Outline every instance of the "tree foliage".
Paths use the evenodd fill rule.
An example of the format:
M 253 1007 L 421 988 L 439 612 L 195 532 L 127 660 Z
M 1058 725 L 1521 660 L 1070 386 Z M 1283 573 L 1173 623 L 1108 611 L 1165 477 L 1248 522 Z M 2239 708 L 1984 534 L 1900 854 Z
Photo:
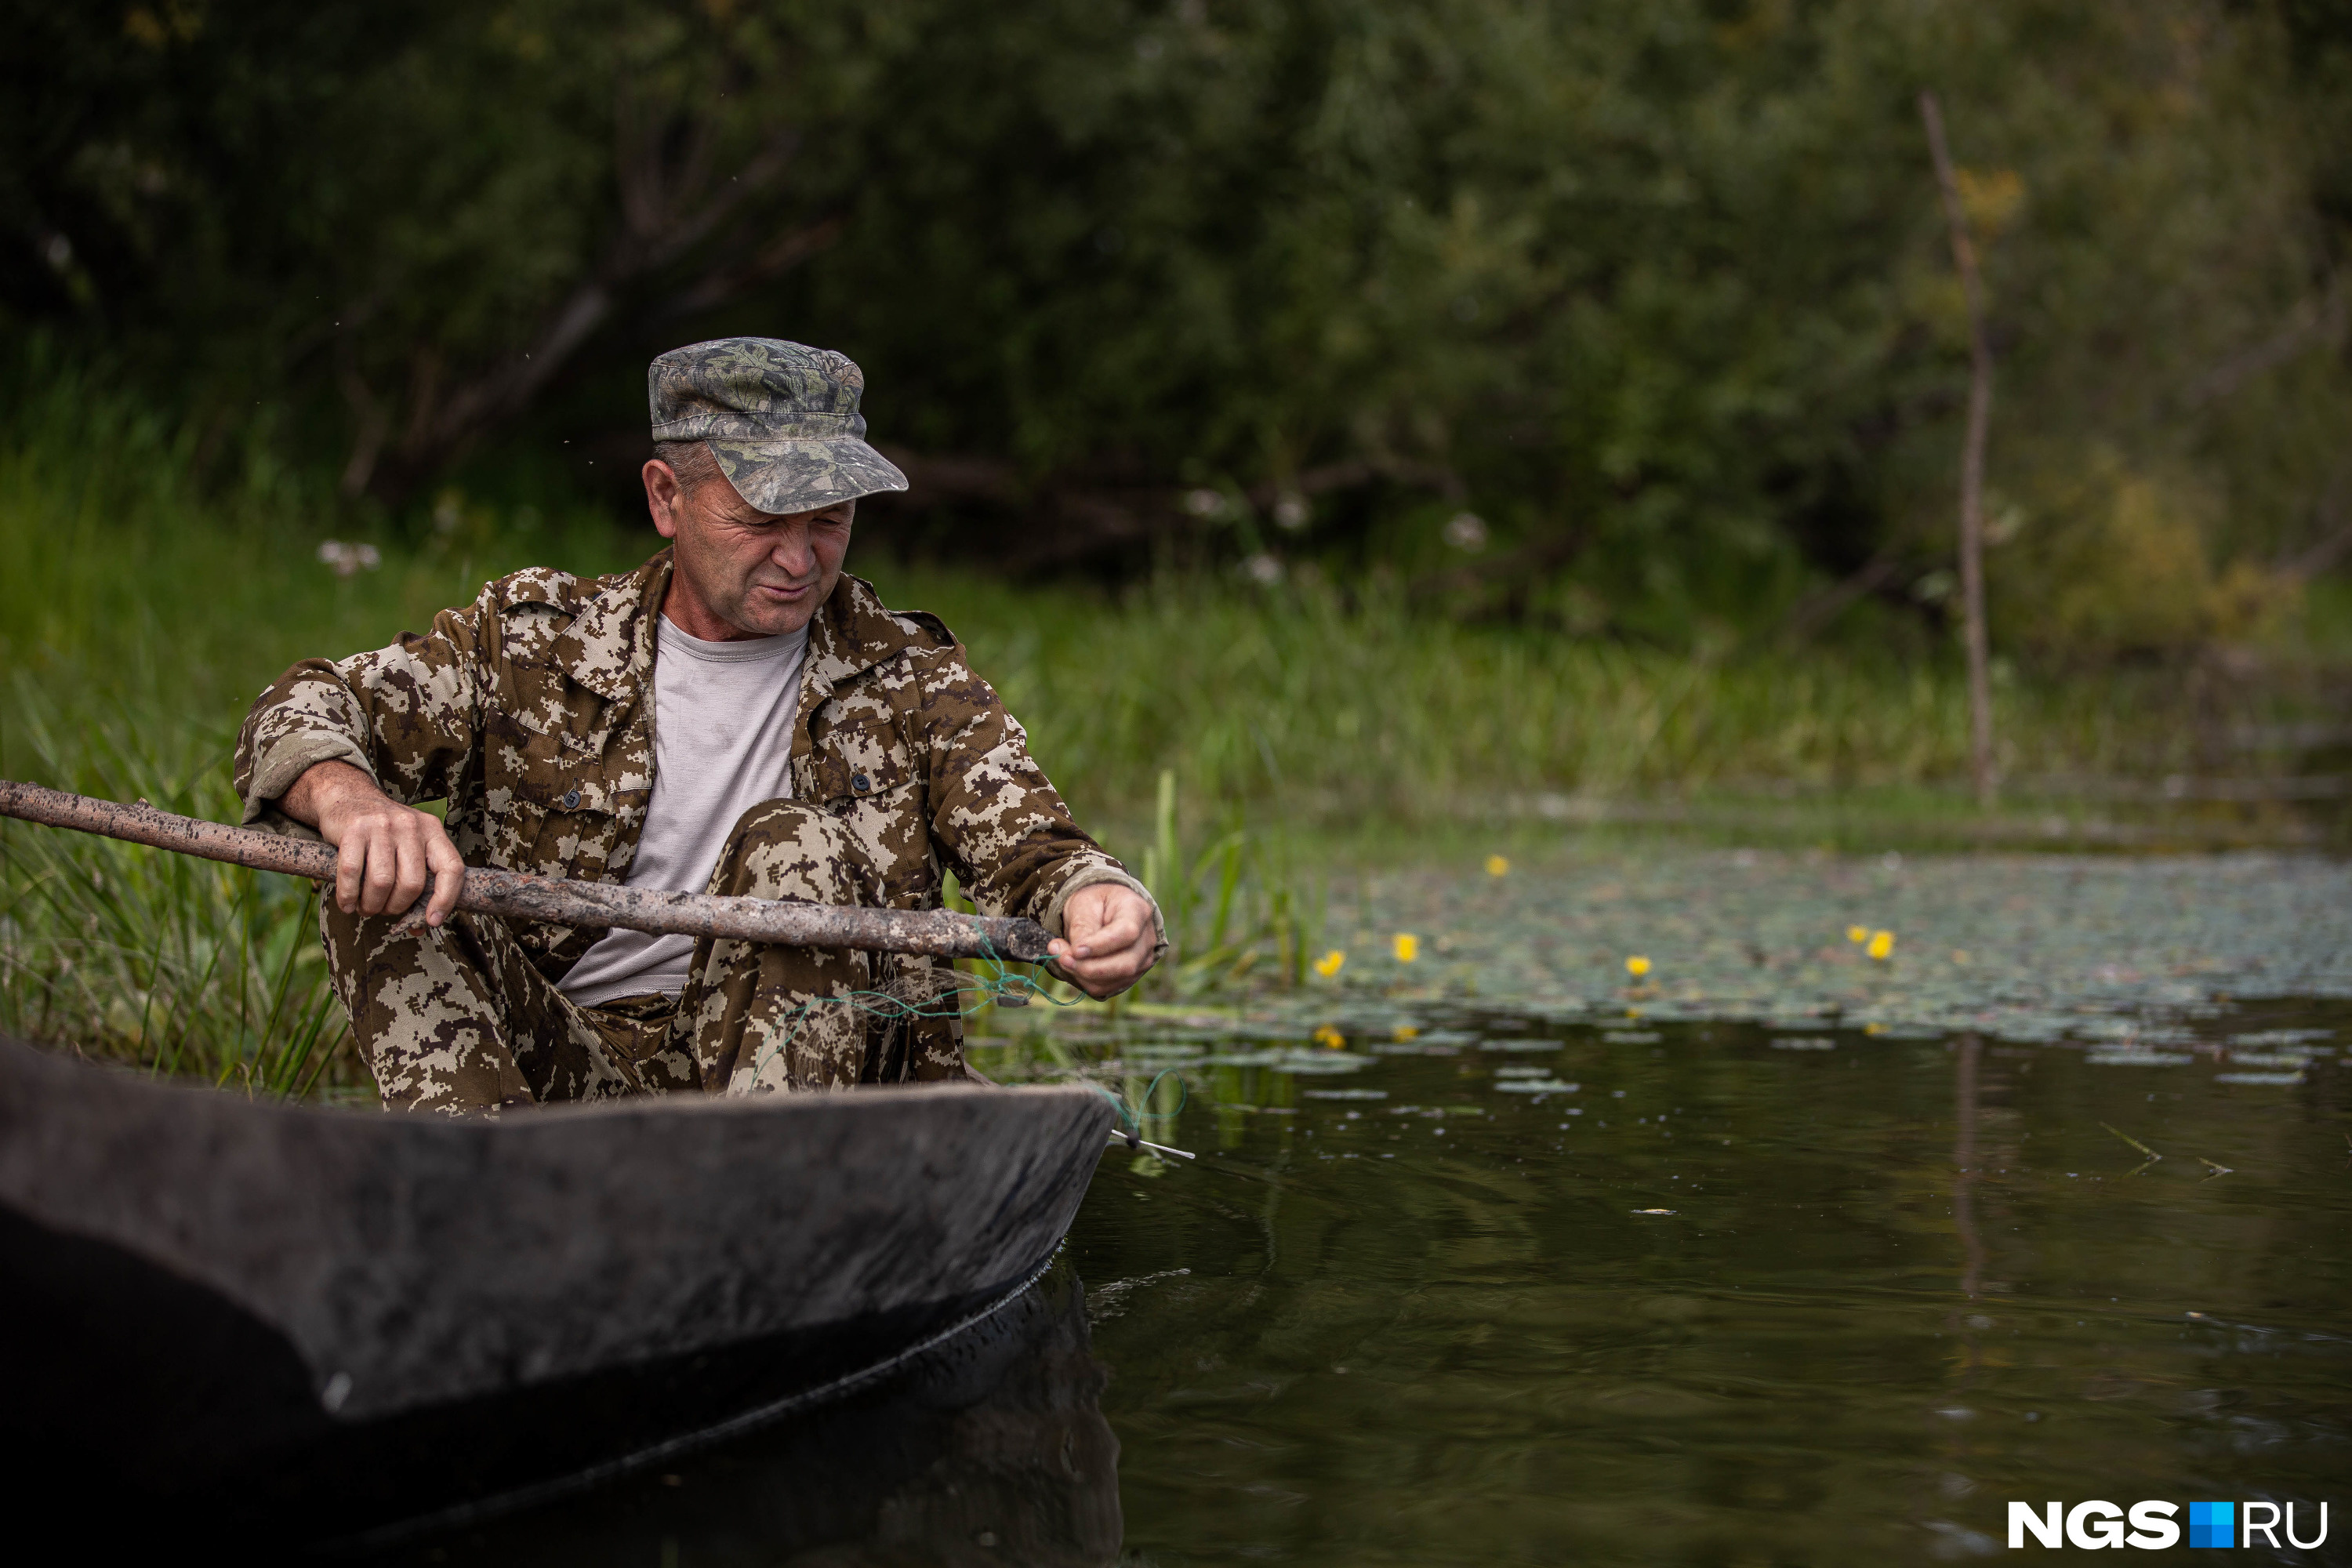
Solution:
M 1992 457 L 1995 629 L 2008 645 L 2096 653 L 2246 636 L 2352 546 L 2352 469 L 2338 452 L 2352 400 L 2336 256 L 2352 226 L 2352 14 L 2337 0 L 1990 0 L 1892 6 L 1858 0 L 1044 0 L 1001 8 L 887 0 L 853 11 L 782 0 L 506 0 L 499 5 L 37 6 L 21 0 L 0 130 L 1 296 L 10 321 L 110 353 L 210 428 L 282 406 L 289 442 L 331 459 L 350 491 L 400 500 L 459 463 L 529 444 L 623 472 L 643 444 L 637 377 L 649 353 L 700 335 L 755 331 L 844 347 L 867 366 L 874 426 L 918 480 L 901 531 L 1026 567 L 1135 568 L 1159 550 L 1282 569 L 1393 573 L 1427 603 L 1669 640 L 1823 625 L 1855 599 L 1902 607 L 1889 625 L 1935 626 L 1947 585 L 1966 328 L 1914 103 L 1923 86 L 1942 94 L 1987 269 L 1999 359 Z

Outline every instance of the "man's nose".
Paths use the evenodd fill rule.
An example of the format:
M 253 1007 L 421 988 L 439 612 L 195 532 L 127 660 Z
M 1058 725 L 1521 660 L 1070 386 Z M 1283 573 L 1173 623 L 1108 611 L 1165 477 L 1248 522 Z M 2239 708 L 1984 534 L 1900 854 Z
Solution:
M 805 576 L 813 573 L 815 563 L 809 531 L 804 522 L 786 525 L 779 531 L 772 554 L 772 563 L 795 578 Z

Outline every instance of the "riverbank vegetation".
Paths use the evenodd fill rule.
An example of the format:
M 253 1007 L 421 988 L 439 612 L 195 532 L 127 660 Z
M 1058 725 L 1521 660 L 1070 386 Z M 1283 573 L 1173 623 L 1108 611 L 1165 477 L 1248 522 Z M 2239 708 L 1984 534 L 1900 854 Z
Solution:
M 554 511 L 559 492 L 625 510 L 644 443 L 644 363 L 680 341 L 751 331 L 841 347 L 866 367 L 872 428 L 916 482 L 885 514 L 927 554 L 1024 576 L 1130 584 L 1177 566 L 1329 582 L 1445 616 L 1671 652 L 1825 636 L 1916 647 L 1947 635 L 1969 332 L 1918 110 L 1923 89 L 1939 93 L 1983 268 L 1996 372 L 1988 479 L 1994 647 L 2053 667 L 2261 640 L 2352 547 L 2346 253 L 2352 215 L 2352 34 L 2338 6 L 2284 0 L 1786 4 L 1784 0 L 1378 0 L 1372 4 L 1053 0 L 1008 11 L 903 0 L 840 12 L 783 1 L 519 0 L 499 5 L 46 7 L 27 16 L 0 123 L 0 215 L 23 237 L 0 256 L 0 321 L 106 364 L 188 429 L 198 470 L 227 475 L 254 439 L 421 543 L 446 484 Z
M 1036 752 L 1080 811 L 1154 885 L 1175 917 L 1180 950 L 1163 988 L 1296 983 L 1314 953 L 1328 865 L 1383 838 L 1388 855 L 1477 835 L 1556 839 L 1560 826 L 1680 802 L 1697 810 L 1794 796 L 1858 802 L 1874 844 L 1958 806 L 1948 786 L 1965 773 L 1966 706 L 1955 659 L 1933 647 L 1900 658 L 1759 640 L 1686 649 L 1452 618 L 1413 606 L 1389 581 L 1171 573 L 1115 591 L 1078 585 L 1033 587 L 895 558 L 887 523 L 873 523 L 852 558 L 898 603 L 943 615 L 1030 728 Z M 539 561 L 594 572 L 631 566 L 659 542 L 591 503 L 553 513 L 443 493 L 423 535 L 327 536 L 320 520 L 340 516 L 331 488 L 254 445 L 234 483 L 199 484 L 188 433 L 121 395 L 75 385 L 62 366 L 50 395 L 20 404 L 0 469 L 0 774 L 233 821 L 227 753 L 250 698 L 295 658 L 377 645 L 470 595 L 484 576 Z M 356 1083 L 319 963 L 306 890 L 286 880 L 19 825 L 0 825 L 0 1027 L 273 1091 Z M 2326 622 L 2305 619 L 2263 650 L 2263 669 L 2302 673 L 2255 684 L 2219 715 L 2182 701 L 2184 668 L 2116 666 L 2053 680 L 2012 665 L 1999 695 L 2004 756 L 2012 774 L 2123 780 L 2194 768 L 2214 731 L 2320 735 L 2327 721 L 2313 684 L 2328 666 Z
M 1832 844 L 2315 842 L 2352 786 L 2352 472 L 2341 448 L 2352 417 L 2352 33 L 2337 7 L 2288 0 L 1782 4 L 1780 0 L 1383 0 L 1350 5 L 1208 0 L 984 8 L 893 0 L 846 12 L 778 1 L 551 0 L 329 8 L 275 4 L 37 8 L 1 73 L 0 591 L 0 774 L 227 816 L 226 748 L 250 696 L 295 657 L 375 645 L 525 563 L 613 571 L 652 551 L 635 498 L 646 358 L 682 341 L 753 331 L 844 348 L 865 366 L 872 431 L 915 482 L 862 516 L 856 567 L 958 628 L 1076 805 L 1180 908 L 1183 984 L 1297 977 L 1324 864 L 1624 821 Z M 278 1089 L 301 1087 L 332 1029 L 295 889 L 3 827 L 0 1025 Z M 1984 273 L 1994 374 L 1986 515 L 2000 808 L 1975 810 L 1954 627 L 1956 487 L 1969 333 L 1918 111 L 1938 94 Z

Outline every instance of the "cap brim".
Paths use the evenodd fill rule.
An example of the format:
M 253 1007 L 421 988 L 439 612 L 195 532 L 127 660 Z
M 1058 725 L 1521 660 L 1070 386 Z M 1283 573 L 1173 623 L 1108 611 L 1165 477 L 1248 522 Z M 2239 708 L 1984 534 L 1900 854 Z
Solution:
M 902 472 L 864 440 L 844 437 L 818 438 L 712 439 L 706 443 L 724 473 L 746 503 L 765 513 L 793 513 L 808 511 L 876 493 L 908 490 L 909 483 Z

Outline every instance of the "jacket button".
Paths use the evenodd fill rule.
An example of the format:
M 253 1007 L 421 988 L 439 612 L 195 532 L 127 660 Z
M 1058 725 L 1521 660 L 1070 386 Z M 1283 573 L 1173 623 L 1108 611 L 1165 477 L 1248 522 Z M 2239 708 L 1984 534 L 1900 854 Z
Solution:
M 579 789 L 575 786 L 567 791 L 562 801 L 562 807 L 567 810 L 576 809 L 580 804 L 581 796 Z
M 864 773 L 859 773 L 853 775 L 852 783 L 854 790 L 859 793 L 865 793 L 871 787 L 869 776 Z

